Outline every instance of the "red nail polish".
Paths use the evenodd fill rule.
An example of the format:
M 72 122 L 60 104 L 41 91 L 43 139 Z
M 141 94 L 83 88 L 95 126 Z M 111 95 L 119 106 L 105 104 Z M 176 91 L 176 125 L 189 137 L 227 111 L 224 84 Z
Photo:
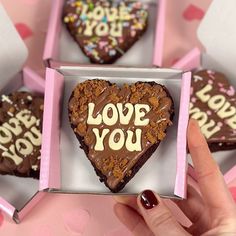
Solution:
M 142 192 L 140 199 L 142 206 L 146 209 L 151 209 L 159 204 L 159 203 L 156 197 L 152 191 L 150 190 L 146 190 Z

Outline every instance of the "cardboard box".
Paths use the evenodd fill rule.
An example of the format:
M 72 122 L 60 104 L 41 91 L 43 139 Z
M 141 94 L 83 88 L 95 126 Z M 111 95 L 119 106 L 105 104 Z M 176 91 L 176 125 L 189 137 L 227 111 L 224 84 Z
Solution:
M 47 184 L 52 192 L 82 193 L 101 194 L 111 194 L 104 184 L 100 182 L 79 144 L 70 126 L 68 118 L 68 100 L 71 93 L 76 84 L 87 79 L 92 79 L 96 78 L 109 80 L 120 85 L 124 83 L 133 83 L 137 81 L 155 81 L 166 86 L 174 100 L 175 108 L 175 112 L 174 125 L 168 129 L 167 136 L 165 140 L 161 143 L 157 150 L 121 192 L 121 194 L 136 194 L 144 189 L 149 188 L 155 190 L 164 196 L 182 198 L 186 198 L 186 171 L 187 167 L 186 150 L 186 132 L 188 120 L 188 107 L 190 92 L 190 83 L 191 73 L 188 72 L 184 73 L 180 70 L 149 68 L 102 67 L 64 66 L 57 69 L 47 69 L 46 78 L 45 103 L 47 104 L 46 110 L 49 123 L 47 129 L 48 133 L 54 133 L 61 122 L 60 139 L 60 143 L 52 137 L 45 140 L 43 151 L 47 150 L 47 154 L 41 153 L 48 162 L 47 166 L 43 166 L 44 172 L 48 172 L 49 183 L 52 178 L 52 183 Z M 53 172 L 59 173 L 61 169 L 61 176 L 57 183 L 61 182 L 60 188 L 53 186 L 53 182 L 56 180 Z M 56 119 L 60 114 L 62 115 L 60 121 Z M 59 88 L 64 88 L 64 93 Z
M 73 64 L 81 65 L 86 64 L 91 64 L 88 59 L 83 53 L 77 44 L 68 32 L 62 20 L 62 16 L 63 6 L 65 2 L 64 0 L 54 0 L 52 5 L 51 12 L 47 34 L 44 53 L 43 58 L 47 66 L 56 67 L 60 65 Z M 162 50 L 163 36 L 161 32 L 163 31 L 162 27 L 164 26 L 164 18 L 165 0 L 142 0 L 149 8 L 149 23 L 147 32 L 120 58 L 116 61 L 115 65 L 130 66 L 148 66 L 150 67 L 154 65 L 159 66 L 160 54 L 157 50 Z
M 236 35 L 236 30 L 235 26 L 236 18 L 234 11 L 236 7 L 236 2 L 233 0 L 224 1 L 217 0 L 213 1 L 208 10 L 198 29 L 198 37 L 206 50 L 203 54 L 197 47 L 192 50 L 184 57 L 176 63 L 173 67 L 185 70 L 204 69 L 210 69 L 224 73 L 232 85 L 236 88 L 236 73 L 235 69 L 236 53 L 235 49 Z M 231 182 L 236 176 L 236 158 L 235 160 L 236 150 L 226 151 L 213 153 L 213 157 L 218 163 L 222 171 L 225 175 L 225 179 L 227 183 Z
M 44 93 L 45 81 L 33 71 L 29 68 L 26 67 L 22 69 L 28 54 L 27 49 L 17 32 L 14 26 L 7 15 L 1 4 L 0 5 L 0 22 L 1 20 L 0 29 L 1 32 L 0 37 L 0 69 L 1 75 L 0 94 L 8 94 L 19 89 L 26 90 L 42 94 Z M 42 189 L 40 181 L 29 178 L 23 178 L 6 175 L 0 175 L 0 209 L 8 216 L 16 222 L 19 222 L 37 203 L 44 195 L 44 192 L 39 192 L 39 189 Z M 43 170 L 40 175 L 44 175 Z M 41 161 L 43 163 L 43 156 Z

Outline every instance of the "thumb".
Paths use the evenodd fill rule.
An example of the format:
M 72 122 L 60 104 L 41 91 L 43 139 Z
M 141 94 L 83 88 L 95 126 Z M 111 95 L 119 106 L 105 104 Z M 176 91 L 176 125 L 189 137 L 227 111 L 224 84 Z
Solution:
M 158 195 L 154 193 L 150 190 L 146 190 L 140 194 L 137 200 L 137 203 L 141 213 L 146 223 L 149 227 L 152 232 L 156 235 L 163 235 L 168 233 L 168 235 L 179 235 L 177 236 L 185 235 L 189 235 L 180 225 L 173 217 L 170 211 L 165 204 Z

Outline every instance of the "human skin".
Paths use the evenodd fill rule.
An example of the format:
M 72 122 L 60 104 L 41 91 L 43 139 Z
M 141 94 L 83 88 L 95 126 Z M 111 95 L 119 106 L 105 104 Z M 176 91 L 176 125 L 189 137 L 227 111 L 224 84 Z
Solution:
M 236 235 L 236 205 L 225 183 L 222 175 L 217 164 L 212 157 L 205 139 L 202 134 L 196 120 L 190 119 L 188 127 L 188 145 L 199 187 L 200 193 L 190 186 L 188 186 L 187 193 L 187 199 L 183 200 L 174 200 L 174 202 L 184 213 L 193 224 L 188 228 L 183 227 L 174 217 L 162 199 L 157 194 L 149 190 L 142 192 L 137 198 L 133 196 L 121 197 L 115 197 L 116 203 L 114 207 L 114 212 L 122 223 L 127 226 L 130 231 L 136 236 L 163 235 L 201 235 L 205 236 L 216 235 Z

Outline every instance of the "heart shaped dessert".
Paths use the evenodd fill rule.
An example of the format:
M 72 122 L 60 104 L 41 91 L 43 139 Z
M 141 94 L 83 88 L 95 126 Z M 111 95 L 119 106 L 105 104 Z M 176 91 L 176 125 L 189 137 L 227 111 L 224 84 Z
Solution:
M 89 57 L 92 63 L 105 64 L 109 64 L 114 62 L 126 52 L 144 33 L 147 27 L 148 13 L 144 5 L 139 2 L 126 0 L 123 1 L 119 0 L 109 1 L 111 0 L 67 0 L 64 7 L 63 20 L 67 27 L 69 32 L 80 47 L 85 55 Z
M 169 93 L 165 87 L 154 82 L 140 82 L 130 85 L 124 84 L 121 88 L 116 85 L 104 80 L 88 80 L 77 85 L 73 91 L 69 100 L 69 107 L 68 109 L 71 126 L 76 136 L 100 179 L 112 192 L 116 192 L 120 191 L 145 163 L 165 137 L 167 128 L 171 125 L 174 113 L 174 108 L 173 101 Z
M 230 84 L 224 74 L 217 72 L 209 70 L 202 70 L 193 74 L 192 85 L 191 97 L 190 110 L 190 116 L 198 121 L 202 131 L 207 140 L 209 147 L 211 151 L 228 150 L 236 148 L 236 96 L 234 87 Z
M 0 174 L 6 175 L 7 174 L 25 177 L 39 178 L 40 162 L 41 136 L 43 112 L 43 98 L 31 94 L 27 92 L 14 92 L 8 96 L 4 95 L 1 96 L 0 105 Z

